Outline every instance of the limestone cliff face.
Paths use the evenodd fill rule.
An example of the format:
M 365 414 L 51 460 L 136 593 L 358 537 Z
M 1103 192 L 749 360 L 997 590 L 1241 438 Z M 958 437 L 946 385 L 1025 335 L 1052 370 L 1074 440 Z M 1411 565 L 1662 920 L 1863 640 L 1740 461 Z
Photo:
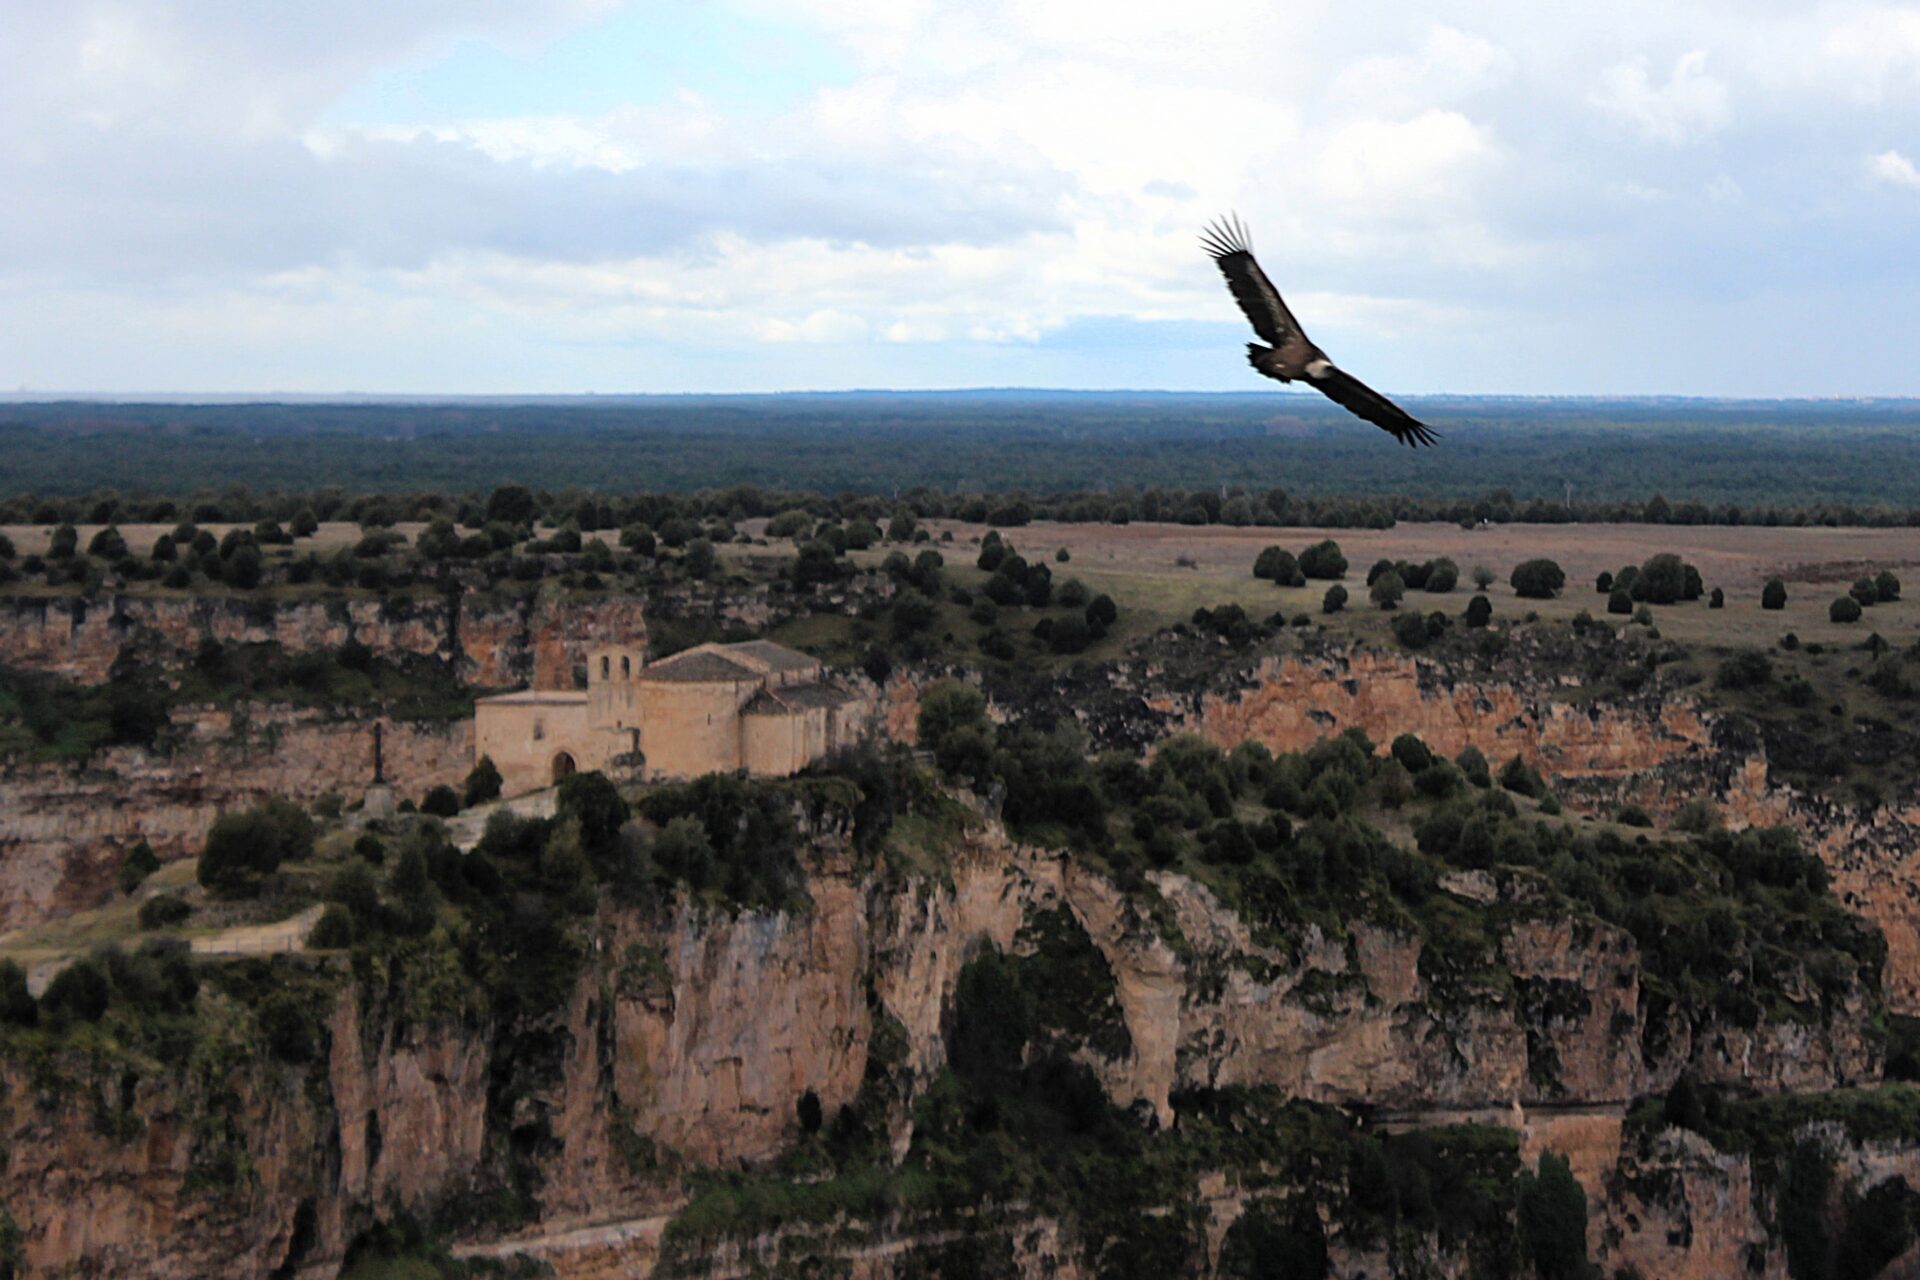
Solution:
M 534 683 L 542 687 L 572 687 L 574 669 L 584 666 L 587 648 L 597 639 L 613 636 L 645 640 L 643 599 L 630 596 L 591 596 L 573 600 L 553 594 L 498 596 L 469 592 L 419 597 L 272 599 L 197 595 L 175 598 L 123 595 L 98 599 L 27 597 L 0 598 L 0 647 L 10 665 L 88 683 L 103 682 L 123 653 L 137 653 L 164 663 L 192 655 L 206 640 L 226 645 L 276 643 L 289 653 L 333 652 L 352 639 L 382 658 L 422 657 L 448 662 L 469 683 L 486 689 Z
M 1471 744 L 1497 764 L 1517 755 L 1549 776 L 1635 778 L 1712 749 L 1711 729 L 1696 708 L 1683 703 L 1660 706 L 1651 715 L 1642 707 L 1554 702 L 1552 685 L 1531 690 L 1504 683 L 1449 680 L 1435 665 L 1400 654 L 1354 650 L 1316 658 L 1292 657 L 1261 662 L 1239 691 L 1203 695 L 1191 709 L 1168 703 L 1168 709 L 1183 712 L 1176 727 L 1229 747 L 1257 740 L 1275 752 L 1304 750 L 1323 738 L 1357 726 L 1382 745 L 1402 733 L 1415 734 L 1433 748 L 1452 757 Z
M 344 978 L 320 1059 L 301 1068 L 274 1062 L 261 1050 L 196 1055 L 192 1063 L 105 1070 L 78 1059 L 47 1074 L 7 1067 L 0 1199 L 23 1226 L 33 1273 L 189 1275 L 330 1274 L 350 1238 L 388 1205 L 425 1207 L 497 1181 L 508 1132 L 546 1135 L 529 1147 L 538 1211 L 528 1228 L 563 1274 L 644 1274 L 659 1246 L 658 1227 L 609 1236 L 600 1226 L 670 1211 L 686 1170 L 748 1166 L 776 1155 L 797 1135 L 799 1098 L 811 1089 L 827 1115 L 854 1101 L 881 1041 L 907 1095 L 929 1081 L 946 1059 L 943 1031 L 960 969 L 987 941 L 1016 952 L 1033 944 L 1023 927 L 1038 913 L 1065 909 L 1109 967 L 1130 1047 L 1115 1058 L 1081 1049 L 1115 1101 L 1171 1116 L 1169 1094 L 1185 1086 L 1263 1084 L 1413 1125 L 1471 1119 L 1517 1126 L 1530 1148 L 1573 1151 L 1594 1188 L 1618 1160 L 1621 1103 L 1646 1086 L 1636 952 L 1625 934 L 1530 909 L 1522 882 L 1492 887 L 1515 908 L 1497 943 L 1513 989 L 1436 989 L 1422 972 L 1416 939 L 1359 924 L 1343 944 L 1309 929 L 1282 948 L 1261 945 L 1197 883 L 1163 873 L 1156 885 L 1169 910 L 1151 921 L 1106 881 L 1063 855 L 1016 845 L 985 819 L 967 834 L 942 880 L 899 881 L 856 869 L 836 832 L 815 839 L 806 911 L 725 913 L 684 900 L 655 917 L 605 910 L 590 929 L 588 958 L 568 1004 L 551 1019 L 562 1050 L 553 1073 L 504 1112 L 494 1107 L 503 1043 L 489 1026 L 422 1022 L 377 984 Z M 909 1110 L 892 1113 L 896 1150 L 911 1141 Z M 864 1274 L 891 1275 L 884 1250 L 863 1257 Z M 579 1255 L 555 1243 L 579 1232 Z M 1222 1188 L 1216 1212 L 1239 1203 Z
M 196 854 L 207 829 L 219 814 L 279 795 L 308 804 L 329 790 L 357 800 L 372 778 L 375 725 L 380 728 L 386 778 L 404 795 L 417 796 L 434 783 L 457 783 L 472 766 L 472 723 L 331 719 L 282 707 L 191 708 L 176 716 L 177 744 L 166 754 L 121 747 L 102 752 L 84 769 L 52 765 L 0 766 L 0 931 L 18 928 L 93 906 L 111 893 L 119 860 L 133 844 L 145 838 L 164 861 Z
M 1800 793 L 1770 777 L 1762 745 L 1745 739 L 1687 700 L 1650 699 L 1628 703 L 1579 705 L 1555 699 L 1558 686 L 1455 679 L 1431 662 L 1399 654 L 1356 650 L 1262 661 L 1232 688 L 1187 695 L 1148 692 L 1144 703 L 1165 718 L 1169 732 L 1194 732 L 1225 748 L 1254 740 L 1277 752 L 1302 750 L 1324 738 L 1357 727 L 1383 748 L 1401 733 L 1412 733 L 1448 756 L 1473 745 L 1497 766 L 1516 755 L 1549 777 L 1570 809 L 1593 812 L 1629 799 L 1661 815 L 1696 797 L 1717 800 L 1730 826 L 1787 825 L 1829 865 L 1837 897 L 1884 932 L 1890 950 L 1884 985 L 1889 1003 L 1897 1012 L 1920 1014 L 1920 805 L 1910 799 L 1867 810 Z M 889 704 L 906 723 L 917 703 L 907 685 L 889 692 Z M 1729 1044 L 1724 1052 L 1739 1058 L 1751 1046 Z

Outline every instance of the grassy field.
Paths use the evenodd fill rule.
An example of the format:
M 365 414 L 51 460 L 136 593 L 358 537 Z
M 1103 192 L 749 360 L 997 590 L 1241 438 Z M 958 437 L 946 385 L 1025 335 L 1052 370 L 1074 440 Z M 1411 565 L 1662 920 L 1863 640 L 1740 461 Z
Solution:
M 1447 555 L 1461 568 L 1461 585 L 1448 595 L 1411 592 L 1402 607 L 1459 613 L 1473 594 L 1470 572 L 1483 565 L 1496 575 L 1490 594 L 1497 616 L 1570 619 L 1584 609 L 1604 619 L 1607 599 L 1593 588 L 1596 576 L 1671 550 L 1699 568 L 1707 587 L 1726 591 L 1727 608 L 1711 611 L 1704 600 L 1653 609 L 1662 634 L 1686 644 L 1718 649 L 1765 647 L 1790 631 L 1803 640 L 1837 646 L 1861 642 L 1873 631 L 1899 645 L 1920 633 L 1920 530 L 1688 527 L 1661 525 L 1506 525 L 1471 531 L 1444 524 L 1403 524 L 1389 530 L 1194 527 L 1164 524 L 1106 525 L 1036 524 L 1001 533 L 1024 557 L 1048 563 L 1058 584 L 1072 577 L 1114 597 L 1123 610 L 1119 628 L 1088 656 L 1106 656 L 1136 637 L 1190 617 L 1195 609 L 1236 602 L 1255 617 L 1306 612 L 1334 632 L 1384 639 L 1389 619 L 1367 601 L 1364 576 L 1376 559 L 1420 561 Z M 1329 618 L 1320 613 L 1327 582 L 1285 589 L 1251 576 L 1252 563 L 1263 547 L 1276 544 L 1295 553 L 1326 537 L 1338 542 L 1349 562 L 1347 611 Z M 1841 625 L 1828 621 L 1828 606 L 1856 577 L 1889 568 L 1913 584 L 1909 599 L 1874 607 L 1860 623 Z M 930 521 L 935 538 L 951 531 L 954 542 L 934 544 L 948 559 L 950 582 L 971 587 L 984 577 L 972 568 L 985 527 Z M 1522 600 L 1507 583 L 1514 565 L 1536 556 L 1554 559 L 1567 573 L 1568 587 L 1554 600 Z M 1760 588 L 1773 575 L 1786 581 L 1788 608 L 1775 612 L 1759 608 Z M 855 555 L 877 564 L 885 548 Z M 1070 554 L 1065 564 L 1053 558 L 1062 547 Z

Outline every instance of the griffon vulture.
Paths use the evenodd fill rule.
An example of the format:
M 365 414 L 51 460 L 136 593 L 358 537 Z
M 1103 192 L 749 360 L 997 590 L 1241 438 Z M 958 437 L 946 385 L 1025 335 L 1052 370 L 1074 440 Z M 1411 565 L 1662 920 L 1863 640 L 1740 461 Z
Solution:
M 1259 336 L 1271 345 L 1248 344 L 1248 361 L 1260 373 L 1283 382 L 1302 380 L 1356 415 L 1382 428 L 1409 446 L 1435 443 L 1437 434 L 1386 398 L 1336 366 L 1308 337 L 1252 255 L 1244 227 L 1236 217 L 1209 225 L 1201 241 L 1220 269 L 1233 296 Z

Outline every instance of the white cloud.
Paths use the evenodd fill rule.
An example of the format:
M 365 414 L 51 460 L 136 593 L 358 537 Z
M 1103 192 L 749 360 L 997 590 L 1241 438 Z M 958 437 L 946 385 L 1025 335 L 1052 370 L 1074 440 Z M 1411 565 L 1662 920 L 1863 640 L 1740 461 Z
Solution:
M 599 385 L 680 386 L 707 375 L 777 385 L 884 384 L 893 368 L 949 385 L 970 380 L 959 353 L 1001 345 L 1033 370 L 1073 340 L 1091 369 L 1116 325 L 1222 334 L 1216 385 L 1257 386 L 1235 356 L 1236 312 L 1193 241 L 1203 221 L 1234 208 L 1252 225 L 1262 261 L 1322 341 L 1341 351 L 1380 340 L 1381 382 L 1432 350 L 1497 382 L 1521 365 L 1504 350 L 1604 304 L 1683 311 L 1696 294 L 1735 299 L 1757 279 L 1781 295 L 1856 278 L 1860 262 L 1902 262 L 1907 229 L 1861 198 L 1860 156 L 1878 184 L 1914 187 L 1914 166 L 1886 142 L 1920 126 L 1920 10 L 1828 0 L 1819 7 L 1646 0 L 1523 13 L 1491 0 L 1381 0 L 1362 15 L 1336 0 L 708 0 L 748 26 L 771 15 L 830 44 L 842 61 L 823 82 L 782 97 L 732 99 L 709 85 L 589 110 L 533 102 L 366 128 L 327 124 L 326 106 L 385 67 L 422 64 L 471 39 L 539 58 L 543 41 L 599 15 L 611 0 L 347 0 L 315 8 L 180 5 L 176 0 L 6 1 L 0 84 L 0 383 L 127 385 L 174 357 L 182 383 L 273 377 L 283 385 L 458 386 L 463 349 L 471 377 L 574 390 L 597 368 Z M 1109 383 L 1192 382 L 1142 339 Z M 1623 357 L 1603 376 L 1630 379 L 1636 362 Z M 1685 147 L 1712 138 L 1711 166 Z
M 1494 149 L 1480 128 L 1460 112 L 1433 110 L 1400 122 L 1363 118 L 1334 131 L 1321 150 L 1318 171 L 1322 192 L 1336 204 L 1396 215 L 1464 202 L 1470 198 L 1469 182 L 1493 159 Z
M 1891 149 L 1868 158 L 1867 164 L 1868 171 L 1871 177 L 1884 184 L 1909 189 L 1920 190 L 1920 171 L 1910 159 L 1896 150 Z
M 1896 89 L 1920 89 L 1920 7 L 1876 6 L 1844 15 L 1830 28 L 1821 47 L 1827 61 L 1844 70 L 1855 94 L 1868 100 L 1878 100 Z
M 1431 29 L 1419 49 L 1411 54 L 1381 55 L 1364 58 L 1336 74 L 1329 89 L 1332 95 L 1371 111 L 1399 109 L 1414 110 L 1464 99 L 1510 81 L 1515 69 L 1514 59 L 1507 49 L 1485 38 L 1442 25 Z
M 1731 118 L 1727 85 L 1706 71 L 1707 53 L 1697 50 L 1678 57 L 1665 84 L 1655 84 L 1650 79 L 1646 59 L 1636 59 L 1607 68 L 1593 101 L 1601 108 L 1630 124 L 1648 139 L 1676 146 L 1696 142 L 1727 125 Z

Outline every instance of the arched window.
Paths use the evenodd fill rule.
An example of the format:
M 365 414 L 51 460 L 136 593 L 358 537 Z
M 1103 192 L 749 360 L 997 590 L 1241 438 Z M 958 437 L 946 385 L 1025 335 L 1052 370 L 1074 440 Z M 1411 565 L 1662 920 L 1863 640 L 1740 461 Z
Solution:
M 621 664 L 622 679 L 630 678 L 631 674 L 631 661 L 629 656 L 623 656 Z
M 610 677 L 611 666 L 610 657 L 603 655 L 601 663 L 601 676 L 603 680 Z

